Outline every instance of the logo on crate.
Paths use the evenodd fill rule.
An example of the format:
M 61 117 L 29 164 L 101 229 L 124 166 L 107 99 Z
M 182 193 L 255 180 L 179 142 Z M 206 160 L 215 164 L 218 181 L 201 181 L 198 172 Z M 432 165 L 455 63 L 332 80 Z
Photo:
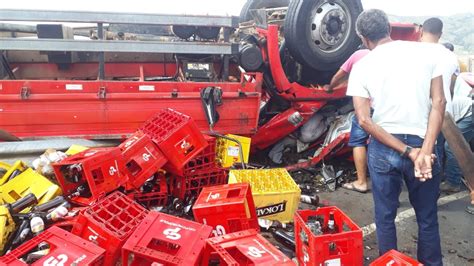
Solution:
M 118 170 L 114 167 L 112 165 L 109 169 L 109 175 L 113 176 L 117 171 Z
M 248 255 L 253 257 L 258 258 L 262 257 L 262 254 L 265 254 L 265 251 L 263 250 L 259 250 L 257 247 L 251 246 L 249 248 L 248 246 L 248 251 L 247 253 Z
M 213 235 L 216 236 L 221 236 L 226 234 L 225 228 L 221 225 L 218 225 L 214 228 L 216 229 L 212 231 Z
M 68 256 L 64 254 L 59 254 L 59 255 L 55 257 L 53 256 L 50 257 L 43 262 L 43 266 L 64 266 L 66 261 L 68 260 Z
M 258 218 L 259 217 L 271 215 L 283 212 L 286 210 L 286 201 L 283 201 L 283 202 L 276 204 L 258 208 L 256 210 Z
M 145 162 L 148 162 L 151 156 L 150 154 L 144 153 L 143 153 L 142 157 Z
M 182 229 L 180 228 L 168 228 L 163 231 L 163 234 L 168 238 L 172 240 L 177 240 L 181 238 L 181 236 L 178 232 Z

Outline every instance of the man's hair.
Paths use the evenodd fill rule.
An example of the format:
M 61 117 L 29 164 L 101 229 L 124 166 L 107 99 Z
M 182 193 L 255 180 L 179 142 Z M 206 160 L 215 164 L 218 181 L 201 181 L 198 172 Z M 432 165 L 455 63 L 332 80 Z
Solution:
M 390 32 L 390 26 L 388 18 L 386 14 L 382 10 L 376 9 L 370 9 L 362 12 L 359 16 L 356 23 L 356 30 L 358 35 L 368 39 L 373 42 L 375 42 L 389 36 Z
M 423 31 L 426 32 L 430 33 L 434 35 L 438 35 L 441 36 L 443 28 L 443 22 L 438 18 L 433 17 L 428 19 L 423 23 L 422 28 Z
M 444 46 L 451 51 L 454 52 L 454 45 L 448 42 L 442 44 L 444 45 Z

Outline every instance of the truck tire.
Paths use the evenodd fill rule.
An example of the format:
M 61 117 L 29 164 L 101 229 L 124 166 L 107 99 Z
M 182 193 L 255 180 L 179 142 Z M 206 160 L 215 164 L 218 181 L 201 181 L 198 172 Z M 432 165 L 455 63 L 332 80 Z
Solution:
M 339 68 L 350 55 L 359 47 L 361 42 L 355 31 L 356 19 L 363 9 L 360 0 L 292 0 L 288 8 L 284 26 L 285 41 L 292 56 L 300 63 L 316 70 L 328 71 Z
M 289 5 L 290 0 L 247 0 L 247 1 L 244 5 L 241 10 L 240 17 L 239 23 L 240 21 L 240 23 L 251 20 L 253 19 L 251 15 L 250 10 L 254 9 L 267 8 L 285 7 Z

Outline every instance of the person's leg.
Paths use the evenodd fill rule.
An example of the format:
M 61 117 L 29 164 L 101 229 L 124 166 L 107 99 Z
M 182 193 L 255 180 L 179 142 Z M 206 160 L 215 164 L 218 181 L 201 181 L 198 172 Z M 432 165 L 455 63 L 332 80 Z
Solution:
M 355 115 L 352 120 L 350 136 L 349 142 L 349 146 L 353 147 L 353 152 L 354 162 L 356 170 L 357 176 L 357 180 L 351 183 L 344 184 L 343 187 L 349 189 L 351 189 L 359 191 L 364 192 L 368 190 L 367 177 L 367 151 L 366 147 L 368 138 L 368 135 L 362 128 L 359 124 Z
M 435 155 L 437 156 L 438 160 L 437 159 L 439 168 L 440 166 L 441 173 L 441 177 L 444 182 L 445 178 L 444 171 L 445 149 L 445 139 L 442 133 L 440 133 L 436 141 L 436 143 L 434 149 Z
M 355 166 L 357 174 L 357 179 L 354 185 L 358 188 L 365 190 L 368 188 L 367 181 L 367 150 L 365 146 L 362 146 L 358 147 L 354 147 L 353 150 L 353 154 Z
M 405 181 L 408 189 L 410 202 L 415 210 L 418 226 L 418 248 L 417 255 L 420 262 L 426 265 L 442 265 L 442 259 L 438 221 L 437 210 L 437 201 L 439 196 L 440 174 L 439 164 L 436 161 L 433 165 L 432 170 L 433 178 L 421 183 L 416 177 L 415 179 L 413 162 L 408 159 L 403 159 L 403 172 Z M 414 147 L 421 147 L 423 140 L 416 136 L 409 136 L 407 139 L 407 144 Z
M 460 187 L 462 183 L 461 179 L 462 173 L 460 168 L 454 155 L 447 142 L 445 144 L 446 157 L 445 174 L 447 185 L 443 186 L 442 184 L 442 190 L 445 186 L 446 188 L 450 187 L 454 189 L 460 190 Z M 458 122 L 457 125 L 459 129 L 468 143 L 474 138 L 474 133 L 472 125 L 472 120 L 471 116 L 467 116 L 467 117 Z
M 372 138 L 368 150 L 368 166 L 372 182 L 372 190 L 374 202 L 375 217 L 376 231 L 379 250 L 379 254 L 382 255 L 392 249 L 397 249 L 397 240 L 395 222 L 394 222 L 399 204 L 398 200 L 401 190 L 401 174 L 399 170 L 399 156 L 397 152 Z

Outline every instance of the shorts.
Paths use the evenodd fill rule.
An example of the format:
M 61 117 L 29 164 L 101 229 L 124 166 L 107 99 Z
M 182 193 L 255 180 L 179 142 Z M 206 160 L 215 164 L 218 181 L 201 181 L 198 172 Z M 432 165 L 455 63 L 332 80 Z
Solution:
M 348 145 L 351 147 L 362 147 L 367 146 L 367 142 L 369 137 L 369 134 L 360 126 L 356 116 L 354 115 L 352 119 L 350 136 Z

